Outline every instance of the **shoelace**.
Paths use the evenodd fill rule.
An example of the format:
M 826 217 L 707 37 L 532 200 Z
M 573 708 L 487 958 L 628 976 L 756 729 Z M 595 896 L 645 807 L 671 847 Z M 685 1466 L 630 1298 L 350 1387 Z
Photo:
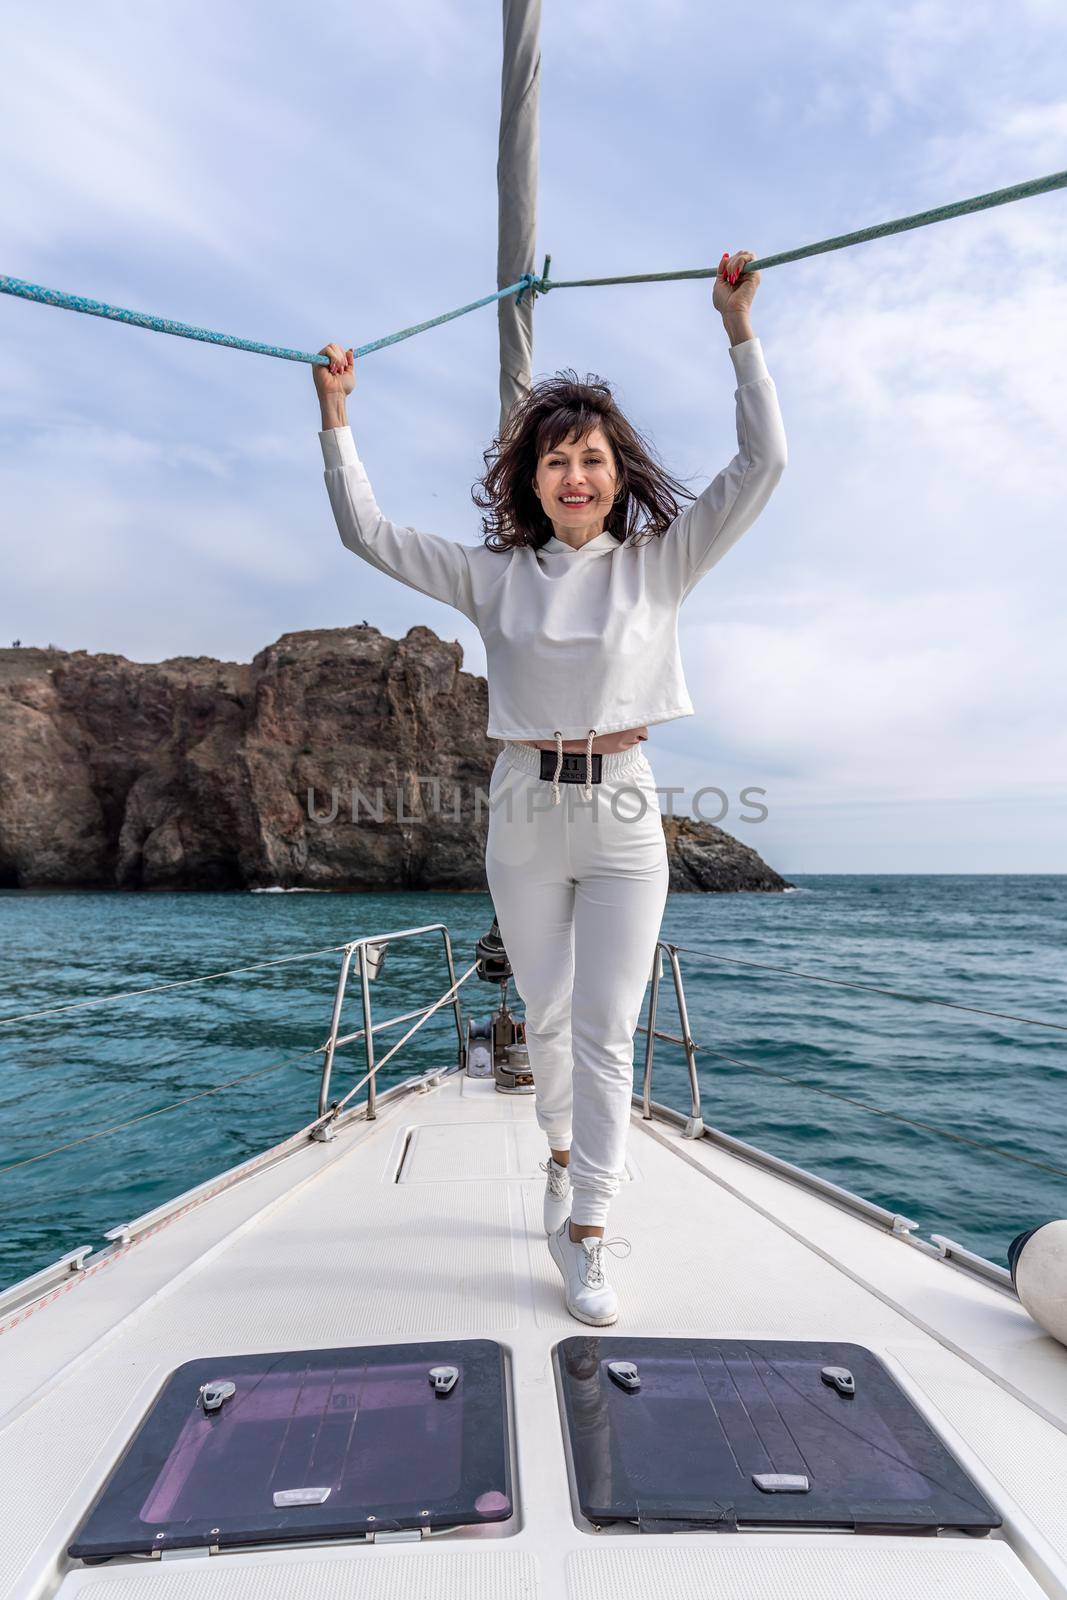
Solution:
M 624 1245 L 625 1249 L 621 1254 L 624 1258 L 630 1254 L 631 1248 L 630 1241 L 619 1236 L 609 1241 L 597 1236 L 587 1236 L 581 1241 L 586 1253 L 586 1282 L 589 1287 L 598 1288 L 604 1286 L 604 1277 L 602 1261 L 602 1252 L 606 1249 L 615 1254 L 621 1253 L 612 1248 L 616 1245 Z
M 550 1160 L 539 1163 L 540 1168 L 547 1173 L 549 1186 L 553 1194 L 558 1198 L 564 1198 L 568 1192 L 569 1184 L 569 1173 L 567 1167 L 559 1168 Z

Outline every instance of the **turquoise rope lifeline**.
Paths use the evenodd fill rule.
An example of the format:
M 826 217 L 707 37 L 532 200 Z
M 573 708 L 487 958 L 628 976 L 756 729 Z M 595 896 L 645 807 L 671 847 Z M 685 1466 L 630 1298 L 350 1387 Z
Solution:
M 10 277 L 0 277 L 0 292 L 67 309 L 100 316 L 161 332 L 326 367 L 330 359 L 321 355 L 259 343 L 52 290 Z M 1062 172 L 785 252 L 744 263 L 743 272 L 759 270 L 959 216 L 1067 186 L 1067 172 Z M 456 309 L 353 350 L 356 358 L 408 338 L 517 292 L 520 302 L 527 287 L 535 298 L 555 288 L 716 278 L 718 267 L 682 271 L 554 282 L 547 276 L 551 258 L 546 256 L 542 275 L 526 274 L 514 284 Z
M 270 345 L 215 332 L 150 314 L 123 309 L 101 302 L 49 289 L 10 277 L 0 277 L 0 292 L 71 310 L 124 322 L 151 330 L 290 360 L 325 366 L 331 364 L 326 356 Z M 354 358 L 388 346 L 530 286 L 535 281 L 532 274 L 525 274 L 522 279 L 509 287 L 445 314 L 369 343 L 354 350 Z
M 753 260 L 744 264 L 742 272 L 759 270 L 959 216 L 1067 186 L 1067 172 L 1060 172 L 1004 189 L 821 241 L 786 252 Z M 627 283 L 712 278 L 717 276 L 718 267 L 683 271 L 552 282 L 547 276 L 548 262 L 548 258 L 541 278 L 534 281 L 533 290 L 535 296 L 560 287 L 595 286 Z

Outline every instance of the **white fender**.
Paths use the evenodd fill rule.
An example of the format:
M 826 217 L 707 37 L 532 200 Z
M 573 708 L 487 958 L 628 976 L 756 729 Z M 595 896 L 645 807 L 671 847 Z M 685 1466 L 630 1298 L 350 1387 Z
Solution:
M 1016 1236 L 1008 1247 L 1008 1259 L 1014 1284 L 1021 1303 L 1035 1321 L 1061 1343 L 1067 1346 L 1067 1220 L 1057 1218 L 1038 1225 Z

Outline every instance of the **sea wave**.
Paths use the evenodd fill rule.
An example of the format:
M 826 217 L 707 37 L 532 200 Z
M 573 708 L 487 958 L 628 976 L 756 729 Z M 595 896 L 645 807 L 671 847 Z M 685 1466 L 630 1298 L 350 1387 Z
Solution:
M 251 888 L 248 892 L 255 894 L 274 894 L 329 893 L 329 890 L 309 887 L 296 887 L 269 886 Z

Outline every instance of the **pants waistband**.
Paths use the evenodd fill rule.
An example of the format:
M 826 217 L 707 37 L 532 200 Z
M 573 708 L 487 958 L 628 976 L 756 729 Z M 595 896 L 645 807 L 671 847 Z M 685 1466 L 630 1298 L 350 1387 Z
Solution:
M 593 753 L 600 756 L 602 781 L 625 777 L 648 763 L 640 744 L 631 749 L 610 753 Z M 498 758 L 534 776 L 540 776 L 542 751 L 518 741 L 505 741 Z M 585 751 L 565 752 L 568 756 L 579 758 L 583 773 L 585 768 Z M 555 760 L 553 752 L 549 751 L 550 756 Z

